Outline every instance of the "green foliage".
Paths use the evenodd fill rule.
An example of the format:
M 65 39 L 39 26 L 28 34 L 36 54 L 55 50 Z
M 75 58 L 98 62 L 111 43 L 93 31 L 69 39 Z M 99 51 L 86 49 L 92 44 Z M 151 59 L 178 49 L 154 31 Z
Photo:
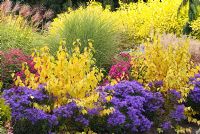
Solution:
M 11 119 L 11 112 L 9 106 L 5 105 L 5 101 L 1 98 L 0 99 L 0 122 L 3 123 Z
M 6 129 L 0 125 L 0 134 L 7 134 Z
M 117 44 L 115 41 L 117 34 L 116 30 L 115 29 L 115 21 L 108 10 L 104 10 L 99 6 L 95 6 L 91 5 L 86 8 L 79 8 L 78 10 L 69 12 L 69 13 L 60 14 L 54 21 L 50 27 L 49 37 L 48 35 L 47 41 L 50 45 L 51 51 L 52 49 L 55 54 L 55 52 L 59 46 L 59 43 L 62 38 L 66 41 L 66 45 L 68 49 L 68 50 L 72 50 L 73 46 L 73 42 L 77 40 L 75 39 L 80 39 L 81 44 L 81 50 L 83 50 L 88 44 L 88 40 L 92 40 L 93 42 L 93 46 L 96 52 L 95 51 L 94 57 L 97 61 L 97 65 L 100 66 L 104 65 L 108 65 L 111 63 L 111 59 L 115 53 L 116 52 Z
M 26 52 L 31 52 L 31 48 L 32 49 L 38 46 L 35 44 L 40 44 L 39 41 L 39 37 L 42 36 L 32 30 L 35 30 L 27 24 L 26 24 L 25 20 L 19 16 L 15 18 L 12 16 L 7 16 L 6 18 L 0 19 L 0 50 L 7 50 L 11 48 L 19 48 L 25 51 Z
M 179 14 L 181 9 L 188 4 L 189 4 L 188 15 L 189 20 L 185 25 L 183 29 L 183 33 L 186 34 L 188 34 L 192 32 L 192 30 L 190 26 L 190 22 L 191 22 L 197 19 L 199 15 L 199 13 L 200 1 L 198 0 L 182 0 L 182 2 L 179 7 L 178 10 L 178 14 Z
M 7 134 L 6 130 L 3 126 L 6 122 L 11 120 L 11 110 L 9 106 L 5 104 L 5 102 L 1 97 L 0 95 L 0 134 Z
M 192 22 L 191 23 L 192 31 L 191 35 L 196 37 L 196 38 L 200 40 L 200 17 L 198 17 L 198 19 Z

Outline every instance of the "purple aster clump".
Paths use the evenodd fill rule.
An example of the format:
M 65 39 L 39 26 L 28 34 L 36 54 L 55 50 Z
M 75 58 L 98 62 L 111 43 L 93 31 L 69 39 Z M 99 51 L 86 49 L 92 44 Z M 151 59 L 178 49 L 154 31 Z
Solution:
M 77 105 L 74 101 L 71 102 L 58 108 L 53 111 L 54 115 L 58 118 L 59 124 L 60 126 L 65 125 L 70 126 L 72 128 L 80 126 L 80 127 L 84 127 L 89 125 L 89 121 L 87 117 L 81 113 L 82 108 L 78 106 Z
M 75 121 L 80 123 L 85 126 L 88 126 L 89 124 L 89 120 L 87 119 L 82 115 L 78 115 L 75 119 Z
M 171 129 L 172 124 L 171 123 L 170 121 L 165 121 L 167 122 L 163 122 L 161 125 L 161 127 L 163 130 L 167 130 Z
M 26 87 L 19 87 L 17 88 L 12 88 L 8 90 L 4 90 L 3 96 L 7 103 L 10 105 L 12 113 L 12 119 L 13 121 L 17 121 L 24 120 L 24 119 L 28 120 L 33 124 L 35 124 L 40 121 L 44 121 L 48 122 L 48 125 L 51 126 L 55 125 L 57 122 L 56 116 L 48 114 L 41 110 L 34 107 L 33 108 L 33 103 L 41 103 L 49 98 L 48 97 L 48 96 L 43 93 L 42 91 L 38 90 L 33 90 Z
M 53 111 L 54 115 L 60 118 L 71 118 L 73 115 L 75 110 L 79 109 L 78 108 L 75 102 L 70 102 L 72 103 L 69 103 L 56 109 Z
M 171 118 L 178 122 L 184 119 L 185 119 L 184 110 L 185 106 L 183 105 L 177 105 L 175 109 L 176 110 L 171 111 L 170 116 Z
M 182 99 L 181 98 L 181 93 L 180 92 L 175 90 L 176 89 L 171 89 L 173 90 L 169 90 L 168 93 L 168 98 L 170 102 L 170 103 L 177 104 L 178 104 L 178 100 Z
M 161 108 L 162 107 L 164 103 L 164 99 L 162 94 L 159 92 L 153 93 L 149 91 L 148 90 L 149 94 L 150 95 L 146 96 L 145 97 L 147 101 L 144 106 L 145 106 L 145 110 L 148 112 L 154 112 Z
M 191 90 L 188 96 L 187 101 L 187 106 L 191 106 L 194 110 L 200 111 L 199 109 L 200 105 L 200 73 L 196 74 L 195 75 L 193 78 L 190 78 L 191 85 L 192 83 L 194 86 L 193 90 Z
M 149 83 L 148 86 L 151 88 L 159 88 L 163 86 L 163 81 L 161 80 L 157 81 L 154 81 Z
M 98 107 L 90 109 L 87 110 L 87 111 L 90 116 L 92 116 L 99 115 L 100 111 L 104 108 Z
M 135 81 L 121 81 L 121 82 L 113 86 L 109 86 L 105 87 L 104 92 L 107 92 L 108 94 L 113 96 L 110 102 L 108 102 L 110 106 L 114 107 L 115 111 L 111 114 L 109 116 L 107 121 L 110 126 L 112 127 L 112 126 L 116 127 L 120 125 L 121 126 L 123 126 L 125 130 L 128 130 L 132 132 L 139 132 L 148 131 L 151 127 L 153 123 L 152 122 L 148 117 L 147 115 L 150 113 L 154 113 L 160 108 L 163 106 L 164 100 L 161 93 L 158 92 L 154 93 L 147 90 L 143 88 L 143 86 L 139 83 Z M 103 97 L 105 97 L 105 94 L 103 94 Z
M 190 92 L 189 97 L 194 103 L 199 104 L 200 104 L 200 87 L 196 86 L 195 86 L 193 90 Z
M 127 117 L 118 110 L 115 110 L 112 114 L 108 119 L 108 123 L 114 126 L 121 125 L 125 123 L 126 118 Z

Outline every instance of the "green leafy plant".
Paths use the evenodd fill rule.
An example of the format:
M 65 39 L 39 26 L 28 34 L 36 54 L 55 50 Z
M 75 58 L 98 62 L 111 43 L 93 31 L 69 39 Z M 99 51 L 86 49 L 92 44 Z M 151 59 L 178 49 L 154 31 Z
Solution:
M 178 9 L 178 14 L 179 14 L 181 9 L 185 6 L 189 4 L 189 8 L 188 13 L 189 20 L 186 24 L 183 29 L 183 33 L 186 34 L 188 34 L 192 32 L 192 30 L 190 26 L 190 23 L 198 18 L 199 14 L 199 10 L 198 8 L 200 5 L 200 1 L 198 0 L 182 0 L 182 2 Z
M 81 45 L 81 49 L 83 52 L 84 47 L 87 47 L 88 43 L 88 39 L 93 41 L 93 46 L 96 52 L 95 51 L 94 57 L 97 61 L 97 65 L 100 66 L 106 65 L 111 63 L 111 60 L 116 51 L 117 45 L 115 41 L 117 34 L 116 30 L 115 29 L 115 23 L 114 19 L 111 15 L 111 14 L 112 13 L 107 10 L 103 10 L 100 6 L 96 6 L 90 5 L 86 8 L 79 8 L 78 10 L 64 13 L 59 15 L 54 21 L 50 27 L 49 35 L 47 39 L 48 44 L 50 44 L 50 48 L 55 52 L 59 46 L 59 43 L 62 38 L 66 41 L 66 45 L 68 49 L 68 50 L 72 50 L 73 46 L 73 42 L 80 38 Z
M 19 48 L 25 51 L 25 52 L 29 52 L 34 48 L 38 46 L 36 45 L 41 43 L 37 43 L 35 42 L 39 42 L 39 37 L 42 36 L 37 33 L 33 31 L 35 30 L 27 24 L 23 18 L 19 16 L 15 17 L 9 15 L 6 18 L 0 19 L 0 50 L 7 50 L 11 48 Z
M 198 19 L 193 21 L 192 23 L 191 21 L 191 25 L 192 29 L 191 35 L 196 37 L 196 38 L 200 40 L 200 17 L 198 17 Z
M 11 119 L 11 112 L 9 106 L 5 105 L 5 101 L 1 98 L 0 99 L 0 122 L 5 123 L 3 122 L 7 121 Z

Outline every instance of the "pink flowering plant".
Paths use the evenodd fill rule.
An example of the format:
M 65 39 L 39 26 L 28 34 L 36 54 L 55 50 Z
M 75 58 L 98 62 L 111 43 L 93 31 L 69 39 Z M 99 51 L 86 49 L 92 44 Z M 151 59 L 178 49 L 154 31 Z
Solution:
M 23 52 L 22 50 L 18 49 L 11 49 L 5 52 L 3 51 L 0 51 L 0 73 L 1 79 L 3 83 L 3 88 L 9 88 L 13 86 L 13 81 L 12 74 L 15 74 L 16 72 L 16 75 L 21 77 L 25 76 L 23 75 L 24 73 L 22 69 L 21 71 L 22 65 L 22 63 L 27 63 L 29 67 L 31 72 L 36 72 L 36 70 L 34 68 L 34 63 L 31 56 L 28 55 Z
M 124 52 L 120 53 L 119 56 L 118 54 L 116 58 L 113 59 L 115 60 L 113 60 L 115 64 L 113 65 L 109 71 L 109 77 L 112 79 L 114 79 L 119 82 L 119 81 L 124 80 L 128 80 L 129 78 L 129 74 L 131 65 L 130 61 L 131 63 L 131 55 L 130 57 L 129 53 L 122 53 Z

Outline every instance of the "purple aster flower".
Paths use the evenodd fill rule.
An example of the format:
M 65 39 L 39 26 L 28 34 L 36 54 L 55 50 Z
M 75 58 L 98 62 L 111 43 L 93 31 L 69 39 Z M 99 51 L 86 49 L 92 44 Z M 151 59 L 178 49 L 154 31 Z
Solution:
M 195 86 L 193 90 L 190 92 L 188 97 L 192 100 L 192 102 L 197 104 L 200 103 L 200 88 L 196 86 Z
M 161 80 L 157 81 L 154 81 L 149 83 L 148 86 L 151 88 L 159 88 L 163 86 L 163 81 Z
M 125 119 L 126 119 L 125 115 L 122 114 L 119 110 L 115 110 L 110 116 L 108 119 L 108 124 L 112 125 L 110 126 L 115 126 L 120 125 L 124 123 L 125 123 Z
M 194 78 L 200 78 L 200 74 L 198 74 L 200 73 L 196 74 L 195 73 Z
M 85 126 L 88 126 L 89 124 L 89 120 L 84 117 L 83 115 L 78 115 L 80 116 L 76 117 L 75 121 L 79 122 Z
M 174 89 L 170 90 L 168 92 L 169 98 L 170 96 L 170 101 L 173 102 L 179 102 L 177 101 L 181 99 L 181 93 L 177 91 Z
M 6 101 L 10 106 L 12 111 L 12 119 L 16 121 L 20 121 L 22 119 L 26 119 L 32 123 L 33 124 L 37 123 L 39 121 L 43 121 L 41 120 L 47 121 L 49 126 L 52 126 L 57 124 L 57 118 L 55 118 L 55 116 L 44 112 L 44 111 L 37 109 L 33 107 L 33 103 L 41 103 L 49 98 L 48 97 L 48 96 L 43 93 L 42 91 L 38 90 L 33 90 L 26 87 L 18 87 L 17 89 L 13 88 L 4 91 L 3 96 Z
M 169 121 L 167 121 L 161 124 L 161 128 L 164 130 L 169 130 L 171 127 L 171 122 Z
M 75 102 L 70 102 L 72 103 L 68 103 L 67 105 L 62 106 L 57 109 L 56 109 L 53 111 L 54 115 L 60 118 L 71 118 L 76 110 L 78 110 L 78 108 Z
M 110 102 L 107 103 L 115 108 L 115 112 L 109 115 L 108 119 L 108 123 L 112 126 L 124 126 L 124 128 L 128 130 L 126 131 L 136 132 L 140 132 L 147 131 L 151 128 L 152 124 L 152 122 L 148 119 L 147 114 L 148 116 L 149 112 L 154 112 L 161 107 L 162 107 L 164 100 L 162 94 L 157 92 L 158 93 L 153 93 L 145 89 L 144 88 L 141 84 L 136 81 L 122 81 L 117 84 L 113 86 L 107 86 L 104 91 L 107 92 L 113 96 Z M 114 92 L 109 92 L 112 90 Z
M 170 113 L 170 117 L 176 121 L 180 121 L 184 119 L 185 119 L 184 110 L 185 106 L 183 105 L 179 105 L 174 109 L 176 110 L 174 110 Z

